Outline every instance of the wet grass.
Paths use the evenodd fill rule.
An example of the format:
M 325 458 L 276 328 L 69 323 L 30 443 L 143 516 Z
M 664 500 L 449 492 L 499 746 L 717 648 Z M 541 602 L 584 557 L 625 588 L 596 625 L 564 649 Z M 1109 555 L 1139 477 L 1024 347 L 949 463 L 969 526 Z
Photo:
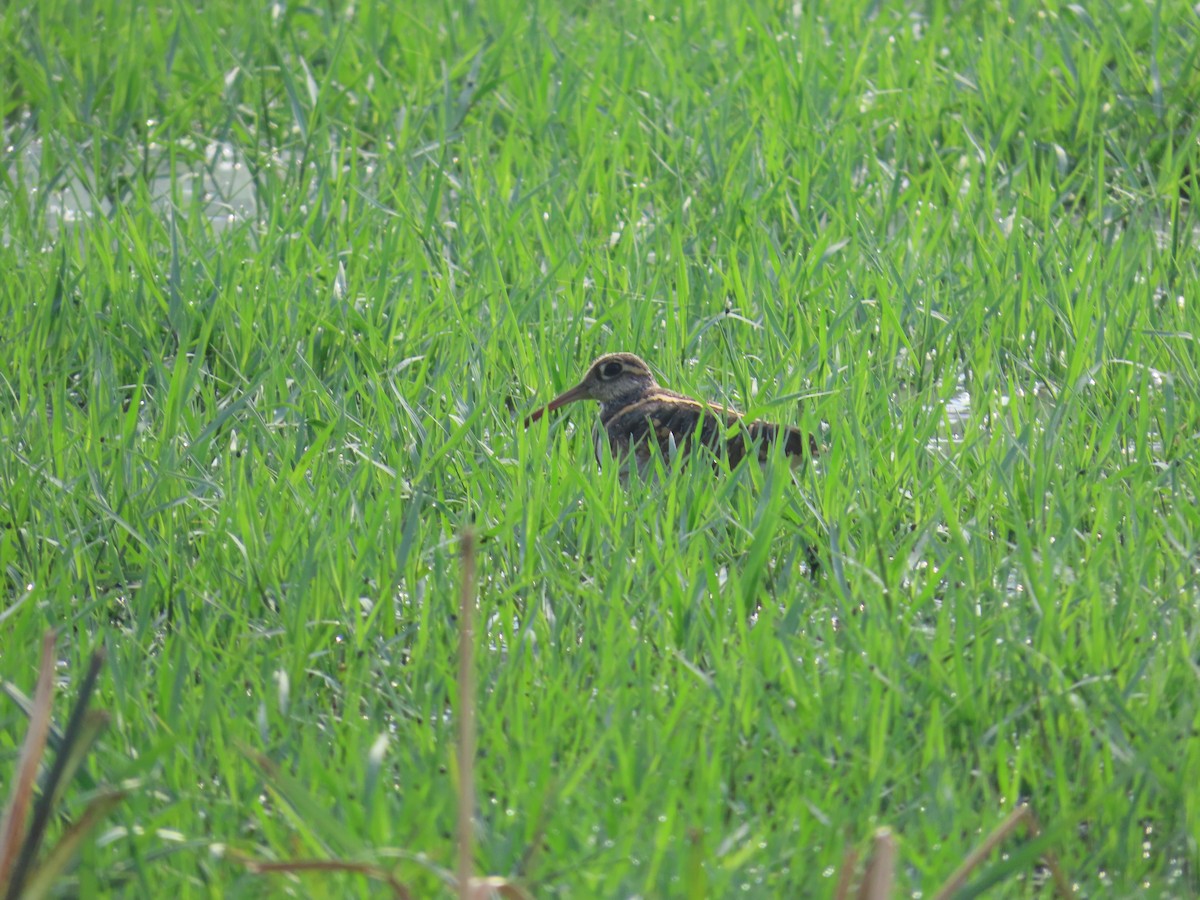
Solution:
M 0 675 L 29 688 L 44 628 L 60 626 L 61 675 L 78 679 L 98 643 L 109 655 L 100 701 L 114 719 L 90 766 L 129 794 L 77 871 L 75 890 L 185 896 L 372 891 L 359 877 L 309 872 L 300 883 L 251 873 L 236 860 L 335 856 L 380 864 L 422 896 L 455 869 L 456 535 L 470 522 L 478 532 L 476 871 L 512 877 L 538 896 L 829 896 L 845 853 L 886 825 L 899 837 L 899 888 L 929 894 L 1021 800 L 1030 803 L 1065 871 L 1089 895 L 1189 896 L 1200 890 L 1198 502 L 1197 185 L 1200 20 L 1187 3 L 1058 10 L 1036 3 L 890 4 L 507 4 L 144 5 L 12 3 L 0 18 L 3 117 L 0 380 Z M 590 409 L 523 431 L 519 419 L 609 349 L 639 352 L 670 386 L 818 432 L 824 455 L 801 475 L 687 466 L 627 492 L 592 459 Z M 1000 896 L 1036 896 L 1044 874 L 1018 839 L 974 876 Z M 227 146 L 252 187 L 243 213 L 217 217 L 222 179 L 212 146 Z M 13 772 L 24 719 L 0 705 L 0 765 Z

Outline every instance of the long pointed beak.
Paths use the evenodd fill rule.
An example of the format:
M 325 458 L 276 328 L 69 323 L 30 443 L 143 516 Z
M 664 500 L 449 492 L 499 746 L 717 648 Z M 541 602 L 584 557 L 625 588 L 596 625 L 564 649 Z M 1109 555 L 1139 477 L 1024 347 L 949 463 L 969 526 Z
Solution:
M 553 411 L 569 403 L 587 398 L 587 388 L 581 383 L 554 398 L 549 404 L 536 410 L 527 417 L 524 422 L 524 427 L 528 428 L 532 423 L 538 421 L 545 413 Z

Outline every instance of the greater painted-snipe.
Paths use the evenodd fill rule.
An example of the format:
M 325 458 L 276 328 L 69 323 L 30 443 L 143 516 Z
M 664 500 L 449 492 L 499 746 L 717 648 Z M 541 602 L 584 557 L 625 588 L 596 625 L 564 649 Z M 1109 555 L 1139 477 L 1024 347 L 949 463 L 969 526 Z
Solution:
M 687 452 L 696 441 L 726 459 L 732 468 L 745 457 L 749 445 L 764 463 L 772 445 L 781 442 L 794 467 L 817 453 L 816 439 L 792 427 L 757 421 L 746 422 L 740 413 L 714 404 L 702 402 L 659 386 L 645 361 L 630 353 L 613 353 L 596 358 L 580 382 L 525 418 L 526 428 L 546 413 L 578 400 L 595 400 L 601 404 L 596 451 L 600 459 L 599 431 L 604 431 L 614 457 L 625 462 L 635 460 L 639 472 L 643 474 L 655 452 L 667 459 L 679 451 Z

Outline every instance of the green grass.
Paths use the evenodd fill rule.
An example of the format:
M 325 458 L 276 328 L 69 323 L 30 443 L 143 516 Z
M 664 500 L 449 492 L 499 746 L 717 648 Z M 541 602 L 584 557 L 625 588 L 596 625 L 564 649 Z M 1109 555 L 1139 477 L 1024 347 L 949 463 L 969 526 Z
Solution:
M 98 700 L 114 723 L 89 764 L 96 781 L 133 787 L 68 887 L 84 896 L 368 895 L 370 884 L 348 875 L 255 876 L 216 846 L 263 859 L 326 856 L 381 861 L 422 896 L 438 888 L 434 866 L 454 870 L 457 534 L 472 521 L 479 532 L 477 871 L 513 877 L 538 896 L 829 896 L 845 851 L 887 824 L 900 836 L 899 888 L 928 895 L 1019 801 L 1029 801 L 1070 878 L 1090 896 L 1190 896 L 1200 891 L 1200 600 L 1198 243 L 1200 19 L 1187 3 L 1094 4 L 1091 12 L 1024 0 L 922 4 L 558 3 L 246 5 L 37 0 L 0 11 L 0 99 L 6 124 L 0 180 L 0 617 L 0 676 L 31 690 L 43 629 L 62 627 L 60 675 L 76 680 L 99 643 L 109 654 Z M 674 387 L 819 432 L 824 455 L 792 483 L 780 470 L 712 475 L 702 462 L 626 491 L 592 460 L 590 408 L 524 432 L 520 416 L 574 381 L 595 354 L 637 351 Z M 231 147 L 254 185 L 245 216 L 228 221 L 193 184 L 215 144 Z M 1019 839 L 977 873 L 999 897 L 1042 893 Z M 0 772 L 13 772 L 25 719 L 0 704 Z M 274 760 L 288 785 L 268 784 L 252 753 Z M 951 422 L 945 403 L 966 390 L 969 413 Z

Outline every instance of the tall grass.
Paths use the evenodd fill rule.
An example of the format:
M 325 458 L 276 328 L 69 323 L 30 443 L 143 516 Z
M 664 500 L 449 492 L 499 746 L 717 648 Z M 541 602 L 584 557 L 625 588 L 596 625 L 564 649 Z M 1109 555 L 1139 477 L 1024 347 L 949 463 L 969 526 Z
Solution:
M 114 720 L 92 763 L 107 783 L 136 785 L 74 875 L 75 892 L 251 896 L 276 888 L 213 847 L 265 859 L 338 854 L 383 863 L 420 896 L 455 865 L 456 534 L 471 522 L 479 535 L 476 871 L 510 877 L 538 896 L 829 895 L 847 847 L 864 847 L 878 825 L 894 829 L 905 893 L 936 888 L 1018 803 L 1029 802 L 1063 868 L 1088 895 L 1187 896 L 1200 891 L 1197 539 L 1197 183 L 1200 20 L 1187 3 L 1062 8 L 1038 3 L 646 4 L 146 4 L 39 0 L 0 13 L 4 163 L 0 168 L 0 566 L 4 573 L 2 676 L 31 684 L 42 631 L 61 627 L 61 675 L 78 679 L 97 640 L 108 652 L 102 699 Z M 637 351 L 674 387 L 817 432 L 823 456 L 799 476 L 685 466 L 627 491 L 593 460 L 590 409 L 523 431 L 521 414 L 575 380 L 596 353 Z M 976 876 L 1000 896 L 1033 896 L 1040 882 L 1031 856 L 1012 849 Z M 267 789 L 253 753 L 273 761 L 313 803 L 301 810 Z M 24 723 L 14 707 L 0 712 L 0 761 L 16 759 Z M 367 895 L 370 883 L 330 873 L 303 888 Z

